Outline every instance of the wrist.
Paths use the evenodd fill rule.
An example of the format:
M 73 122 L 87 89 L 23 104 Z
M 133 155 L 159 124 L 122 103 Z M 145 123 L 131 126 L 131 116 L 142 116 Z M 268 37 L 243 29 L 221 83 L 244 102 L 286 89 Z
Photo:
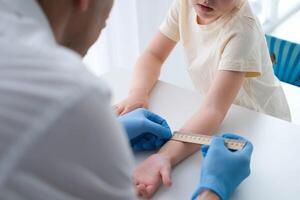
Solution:
M 176 165 L 188 156 L 195 152 L 199 150 L 199 145 L 196 145 L 182 142 L 173 140 L 170 140 L 159 150 L 158 154 L 160 154 L 166 156 L 170 160 L 171 164 L 171 166 L 175 166 Z
M 220 199 L 224 200 L 228 199 L 231 193 L 229 190 L 228 185 L 225 184 L 220 176 L 216 176 L 215 174 L 203 174 L 203 166 L 202 164 L 201 181 L 197 191 L 199 195 L 202 191 L 209 190 L 217 194 Z
M 155 154 L 161 157 L 162 157 L 171 164 L 172 167 L 172 159 L 170 155 L 168 153 L 164 152 L 158 152 Z
M 197 200 L 220 200 L 219 196 L 214 192 L 210 190 L 205 190 L 201 192 L 198 196 Z

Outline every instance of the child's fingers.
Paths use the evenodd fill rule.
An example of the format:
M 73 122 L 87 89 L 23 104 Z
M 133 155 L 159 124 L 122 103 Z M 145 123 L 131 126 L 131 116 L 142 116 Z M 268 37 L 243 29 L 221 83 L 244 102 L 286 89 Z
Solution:
M 134 186 L 136 196 L 141 196 L 141 192 L 140 194 L 138 187 L 139 184 L 135 184 L 135 188 Z
M 139 184 L 137 187 L 139 195 L 143 197 L 146 197 L 147 196 L 147 192 L 146 187 L 144 184 Z
M 139 108 L 143 108 L 145 107 L 141 104 L 129 104 L 125 106 L 121 114 L 122 115 L 123 115 L 130 112 L 135 110 Z
M 136 190 L 137 190 L 139 195 L 142 195 L 141 191 L 143 191 L 145 187 L 144 184 L 140 184 L 140 183 L 136 185 Z
M 170 187 L 172 185 L 171 176 L 171 170 L 170 166 L 164 166 L 161 170 L 160 172 L 162 179 L 163 184 L 168 187 Z
M 115 105 L 114 108 L 115 113 L 119 116 L 123 111 L 124 107 L 123 106 Z
M 135 178 L 133 176 L 132 180 L 134 185 L 137 185 L 135 186 L 139 185 L 139 181 Z
M 146 186 L 143 184 L 139 184 L 141 183 L 137 184 L 137 188 L 140 193 L 142 191 L 145 190 Z
M 150 198 L 154 193 L 156 189 L 157 188 L 153 185 L 148 185 L 146 188 L 145 192 L 143 196 L 143 197 L 148 198 Z
M 124 115 L 129 112 L 135 109 L 131 109 L 127 107 L 125 108 L 124 108 L 120 115 Z

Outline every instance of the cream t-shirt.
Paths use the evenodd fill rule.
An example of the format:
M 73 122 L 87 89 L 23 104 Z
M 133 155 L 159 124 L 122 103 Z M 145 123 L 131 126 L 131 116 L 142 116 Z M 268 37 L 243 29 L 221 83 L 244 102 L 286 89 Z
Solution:
M 169 38 L 176 42 L 181 41 L 183 46 L 188 65 L 187 69 L 194 86 L 202 95 L 207 93 L 216 75 L 218 70 L 224 70 L 246 72 L 246 79 L 243 84 L 240 91 L 233 103 L 253 110 L 271 115 L 289 121 L 291 120 L 290 111 L 283 91 L 279 80 L 275 77 L 264 34 L 258 20 L 252 12 L 249 3 L 245 0 L 241 0 L 235 9 L 221 17 L 212 23 L 207 25 L 199 25 L 197 22 L 197 15 L 192 6 L 189 0 L 175 0 L 169 11 L 168 15 L 160 27 L 160 31 Z

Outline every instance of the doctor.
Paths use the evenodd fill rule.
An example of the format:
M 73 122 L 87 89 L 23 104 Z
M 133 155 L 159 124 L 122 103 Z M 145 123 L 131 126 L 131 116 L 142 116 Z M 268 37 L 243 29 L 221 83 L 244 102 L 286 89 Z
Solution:
M 135 142 L 131 145 L 139 150 L 156 148 L 166 139 L 170 137 L 170 130 L 165 121 L 158 116 L 144 109 L 140 109 L 119 119 L 127 133 L 126 137 L 110 107 L 110 94 L 104 83 L 90 74 L 82 63 L 81 59 L 100 34 L 112 6 L 113 0 L 0 0 L 0 185 L 0 200 L 76 200 L 83 199 L 87 200 L 100 199 L 110 200 L 117 199 L 128 200 L 135 199 L 135 194 L 131 185 L 131 175 L 133 167 L 133 157 L 128 147 L 127 138 Z M 215 137 L 212 145 L 209 149 L 203 163 L 201 174 L 201 182 L 193 198 L 218 199 L 226 199 L 244 178 L 250 174 L 249 165 L 252 148 L 250 141 L 242 151 L 236 152 L 231 152 L 224 147 L 224 137 Z M 149 134 L 156 139 L 147 145 L 141 144 L 137 137 Z M 218 166 L 224 162 L 228 164 L 216 169 L 211 166 Z M 144 123 L 131 123 L 137 119 L 142 119 Z

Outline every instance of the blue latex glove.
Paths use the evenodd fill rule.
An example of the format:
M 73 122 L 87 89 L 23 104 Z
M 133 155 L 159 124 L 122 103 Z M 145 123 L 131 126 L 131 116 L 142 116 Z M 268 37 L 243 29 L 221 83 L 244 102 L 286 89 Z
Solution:
M 251 143 L 245 139 L 237 135 L 231 134 L 225 134 L 221 137 L 214 137 L 210 147 L 204 146 L 201 153 L 207 154 L 202 163 L 201 176 L 201 181 L 195 193 L 193 194 L 192 199 L 196 199 L 199 194 L 204 190 L 208 189 L 214 192 L 223 200 L 227 200 L 234 191 L 243 180 L 247 178 L 250 174 L 250 163 L 253 147 Z M 224 144 L 224 138 L 235 139 L 247 141 L 246 145 L 242 150 L 236 151 L 230 151 Z
M 147 134 L 142 134 L 142 135 L 135 138 L 130 141 L 130 143 L 132 147 L 135 152 L 149 150 L 153 150 L 157 149 L 163 145 L 168 139 L 159 138 L 156 136 L 150 133 L 145 133 Z
M 166 141 L 170 139 L 172 135 L 169 127 L 167 123 L 164 119 L 157 115 L 143 108 L 140 108 L 121 116 L 118 119 L 125 129 L 129 140 L 134 151 L 154 150 L 162 146 Z

